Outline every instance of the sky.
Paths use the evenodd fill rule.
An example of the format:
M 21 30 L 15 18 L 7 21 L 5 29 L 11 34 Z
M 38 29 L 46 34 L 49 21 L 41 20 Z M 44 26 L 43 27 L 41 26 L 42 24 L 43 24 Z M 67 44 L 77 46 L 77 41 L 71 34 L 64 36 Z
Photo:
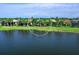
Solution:
M 79 17 L 79 3 L 0 3 L 0 17 Z

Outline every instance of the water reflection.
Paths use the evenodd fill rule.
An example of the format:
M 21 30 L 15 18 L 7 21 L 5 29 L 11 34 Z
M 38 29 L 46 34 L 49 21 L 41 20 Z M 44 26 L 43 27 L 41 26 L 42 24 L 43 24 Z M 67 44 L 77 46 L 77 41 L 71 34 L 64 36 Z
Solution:
M 4 37 L 4 39 L 8 39 L 8 40 L 11 40 L 13 38 L 14 35 L 13 35 L 14 32 L 13 31 L 2 31 L 2 33 L 1 33 L 2 35 L 0 35 Z M 4 36 L 3 36 L 4 35 Z
M 40 37 L 35 36 L 28 31 L 23 31 L 19 30 L 17 31 L 0 31 L 0 54 L 79 54 L 79 34 L 75 33 L 71 33 L 59 32 L 48 32 L 48 34 L 44 36 Z M 39 33 L 38 31 L 37 33 Z
M 79 49 L 79 33 L 78 33 L 76 34 L 75 35 L 76 45 Z

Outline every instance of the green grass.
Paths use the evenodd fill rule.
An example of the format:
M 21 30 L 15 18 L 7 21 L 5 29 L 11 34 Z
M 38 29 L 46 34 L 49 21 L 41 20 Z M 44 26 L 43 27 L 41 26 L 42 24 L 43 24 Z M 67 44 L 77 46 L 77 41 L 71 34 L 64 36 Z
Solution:
M 72 32 L 79 33 L 79 28 L 66 27 L 49 27 L 51 26 L 47 27 L 38 27 L 34 26 L 34 27 L 29 26 L 31 27 L 27 26 L 29 27 L 17 26 L 9 26 L 11 27 L 7 26 L 0 26 L 0 31 L 9 30 L 33 30 L 46 31 L 50 31 L 63 32 Z

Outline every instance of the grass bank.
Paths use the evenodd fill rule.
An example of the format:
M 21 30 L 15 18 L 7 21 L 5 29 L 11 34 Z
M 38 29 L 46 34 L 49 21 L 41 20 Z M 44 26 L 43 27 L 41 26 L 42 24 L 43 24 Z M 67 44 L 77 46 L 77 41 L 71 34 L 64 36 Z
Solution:
M 0 31 L 11 30 L 33 30 L 46 31 L 50 31 L 63 32 L 72 32 L 79 33 L 79 28 L 66 27 L 39 27 L 33 26 L 35 27 L 31 27 L 27 26 L 29 27 L 17 26 L 9 26 L 11 27 L 7 26 L 0 26 Z

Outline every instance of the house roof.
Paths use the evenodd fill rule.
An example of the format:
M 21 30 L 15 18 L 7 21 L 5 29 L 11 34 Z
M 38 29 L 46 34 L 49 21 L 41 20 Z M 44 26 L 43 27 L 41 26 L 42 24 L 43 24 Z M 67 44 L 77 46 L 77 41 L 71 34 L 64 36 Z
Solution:
M 13 22 L 18 22 L 19 20 L 14 19 Z
M 55 19 L 51 19 L 52 22 L 56 22 L 56 20 Z
M 71 20 L 72 23 L 78 23 L 79 20 Z

